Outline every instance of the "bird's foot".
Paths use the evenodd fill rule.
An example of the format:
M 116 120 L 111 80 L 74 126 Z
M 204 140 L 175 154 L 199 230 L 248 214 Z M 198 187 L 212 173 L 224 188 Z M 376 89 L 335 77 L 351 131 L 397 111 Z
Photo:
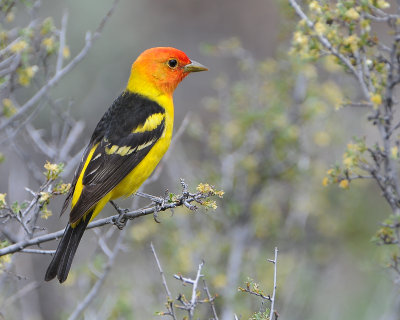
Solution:
M 116 220 L 114 222 L 115 226 L 116 225 L 119 230 L 121 230 L 125 227 L 128 220 L 125 215 L 125 213 L 121 214 L 120 214 Z
M 153 214 L 154 221 L 157 223 L 161 223 L 162 222 L 158 219 L 158 215 L 156 210 Z
M 115 203 L 112 201 L 110 201 L 110 202 L 116 210 L 117 211 L 119 215 L 117 219 L 115 219 L 114 223 L 118 228 L 118 229 L 122 230 L 125 226 L 128 220 L 125 215 L 128 211 L 129 213 L 129 209 L 125 209 L 121 208 Z

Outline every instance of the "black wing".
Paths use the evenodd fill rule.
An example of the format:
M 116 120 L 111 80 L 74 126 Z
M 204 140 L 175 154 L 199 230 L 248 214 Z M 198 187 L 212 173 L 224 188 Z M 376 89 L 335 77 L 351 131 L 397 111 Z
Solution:
M 76 173 L 72 185 L 70 193 L 64 205 L 66 208 L 71 199 L 78 179 L 88 156 L 93 147 L 97 145 L 83 176 L 83 189 L 77 202 L 70 213 L 70 223 L 76 222 L 119 183 L 140 163 L 163 134 L 165 129 L 165 120 L 163 119 L 157 127 L 150 131 L 132 133 L 136 128 L 144 124 L 147 118 L 154 114 L 164 114 L 165 110 L 155 102 L 136 94 L 124 92 L 113 104 L 98 123 Z

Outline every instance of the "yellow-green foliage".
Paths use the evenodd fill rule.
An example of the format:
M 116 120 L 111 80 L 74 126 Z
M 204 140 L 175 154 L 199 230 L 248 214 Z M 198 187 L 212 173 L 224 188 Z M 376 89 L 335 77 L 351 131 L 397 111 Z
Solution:
M 250 320 L 267 320 L 271 319 L 269 317 L 269 312 L 268 310 L 264 312 L 258 312 L 253 314 L 249 319 Z
M 350 63 L 354 66 L 360 65 L 361 62 L 359 56 L 360 52 L 365 53 L 366 57 L 364 62 L 367 66 L 372 87 L 370 89 L 371 102 L 376 109 L 382 104 L 382 95 L 386 85 L 387 75 L 387 69 L 381 55 L 378 50 L 378 44 L 379 40 L 371 26 L 372 22 L 371 16 L 375 8 L 382 9 L 387 9 L 391 5 L 386 1 L 364 0 L 360 1 L 352 0 L 345 0 L 331 1 L 325 0 L 319 1 L 314 0 L 307 1 L 308 7 L 307 15 L 314 24 L 313 29 L 308 25 L 305 20 L 300 20 L 293 35 L 291 52 L 294 56 L 298 56 L 305 60 L 312 61 L 319 59 L 327 54 L 328 50 L 320 41 L 321 37 L 329 41 L 330 45 L 337 50 L 338 53 L 349 59 Z M 349 68 L 337 57 L 333 57 L 334 61 L 346 70 Z
M 33 1 L 18 1 L 18 5 L 13 1 L 5 0 L 1 1 L 0 12 L 1 21 L 0 26 L 0 49 L 2 52 L 2 61 L 9 63 L 10 68 L 1 70 L 9 72 L 2 72 L 0 79 L 0 85 L 8 85 L 11 90 L 5 90 L 6 96 L 2 95 L 2 115 L 9 118 L 17 112 L 18 106 L 13 99 L 13 91 L 21 87 L 30 87 L 34 78 L 35 78 L 39 72 L 41 76 L 47 77 L 49 73 L 48 67 L 49 59 L 54 59 L 58 52 L 60 32 L 57 29 L 51 17 L 35 21 L 26 26 L 16 23 L 16 16 L 20 15 L 17 9 L 21 9 L 25 7 L 29 9 L 33 7 Z M 64 44 L 62 55 L 64 59 L 68 59 L 70 55 L 69 47 Z M 20 10 L 22 16 L 25 10 Z
M 0 257 L 0 274 L 4 271 L 1 269 L 4 269 L 6 265 L 7 264 L 11 262 L 11 254 L 9 254 Z M 9 242 L 5 240 L 6 241 L 0 241 L 0 249 L 6 247 L 11 244 Z

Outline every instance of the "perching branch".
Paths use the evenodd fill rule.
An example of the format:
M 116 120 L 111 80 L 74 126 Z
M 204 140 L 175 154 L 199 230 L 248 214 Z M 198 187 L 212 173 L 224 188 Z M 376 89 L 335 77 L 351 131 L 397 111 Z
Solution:
M 197 207 L 191 203 L 196 203 L 202 205 L 204 200 L 210 198 L 214 194 L 198 192 L 196 193 L 191 193 L 187 191 L 187 186 L 181 178 L 181 182 L 185 187 L 181 195 L 176 195 L 171 199 L 159 198 L 166 200 L 160 203 L 147 208 L 143 208 L 131 211 L 122 210 L 119 214 L 105 218 L 96 220 L 92 222 L 88 225 L 87 229 L 95 228 L 110 224 L 116 225 L 120 228 L 126 220 L 132 220 L 141 217 L 181 206 L 185 206 L 191 210 L 197 209 Z M 59 238 L 63 235 L 64 230 L 59 230 L 59 231 L 25 240 L 19 242 L 0 249 L 0 256 L 13 253 L 18 252 L 27 247 L 33 246 Z

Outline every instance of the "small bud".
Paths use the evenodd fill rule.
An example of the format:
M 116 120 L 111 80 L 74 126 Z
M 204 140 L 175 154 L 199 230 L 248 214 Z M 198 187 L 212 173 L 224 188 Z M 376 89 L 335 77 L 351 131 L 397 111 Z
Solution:
M 28 43 L 24 40 L 19 40 L 10 47 L 11 52 L 14 53 L 18 53 L 24 50 L 28 47 Z
M 44 205 L 41 211 L 41 218 L 47 220 L 52 214 L 52 213 L 47 207 L 47 205 Z
M 39 203 L 42 204 L 47 203 L 49 201 L 51 194 L 48 192 L 40 192 L 40 194 Z
M 346 17 L 351 20 L 358 20 L 360 17 L 359 13 L 353 8 L 350 8 L 350 9 L 346 11 L 345 16 Z
M 4 116 L 8 118 L 14 115 L 17 111 L 17 110 L 13 103 L 11 99 L 7 98 L 5 98 L 2 100 L 3 108 L 3 112 Z
M 380 104 L 381 106 L 382 102 L 382 96 L 380 94 L 376 93 L 377 94 L 372 95 L 370 99 L 373 104 L 374 108 L 377 109 Z
M 55 42 L 53 37 L 47 37 L 42 40 L 42 44 L 45 48 L 47 52 L 48 53 L 50 54 L 54 52 L 55 48 Z
M 13 12 L 9 12 L 6 16 L 6 20 L 9 24 L 10 23 L 13 21 L 14 21 L 15 17 L 15 14 Z
M 309 7 L 310 10 L 315 12 L 316 13 L 321 14 L 322 12 L 321 6 L 320 5 L 318 1 L 315 0 L 310 2 Z
M 398 159 L 398 153 L 399 149 L 398 151 L 398 146 L 395 146 L 391 148 L 391 157 L 394 159 Z
M 66 60 L 67 59 L 70 57 L 70 50 L 68 46 L 65 46 L 63 49 L 63 56 Z
M 340 181 L 339 186 L 340 188 L 347 189 L 349 188 L 349 180 L 345 179 L 344 179 Z
M 293 40 L 294 44 L 298 45 L 302 47 L 307 45 L 308 41 L 308 39 L 305 35 L 298 31 L 296 32 L 295 32 L 293 36 Z
M 4 208 L 7 204 L 5 198 L 7 194 L 5 193 L 0 193 L 0 209 Z
M 317 22 L 314 26 L 314 28 L 317 34 L 322 35 L 326 32 L 327 28 L 326 29 L 326 24 L 319 22 Z
M 377 7 L 381 9 L 386 9 L 390 7 L 390 3 L 384 0 L 377 0 L 376 4 L 376 8 Z

